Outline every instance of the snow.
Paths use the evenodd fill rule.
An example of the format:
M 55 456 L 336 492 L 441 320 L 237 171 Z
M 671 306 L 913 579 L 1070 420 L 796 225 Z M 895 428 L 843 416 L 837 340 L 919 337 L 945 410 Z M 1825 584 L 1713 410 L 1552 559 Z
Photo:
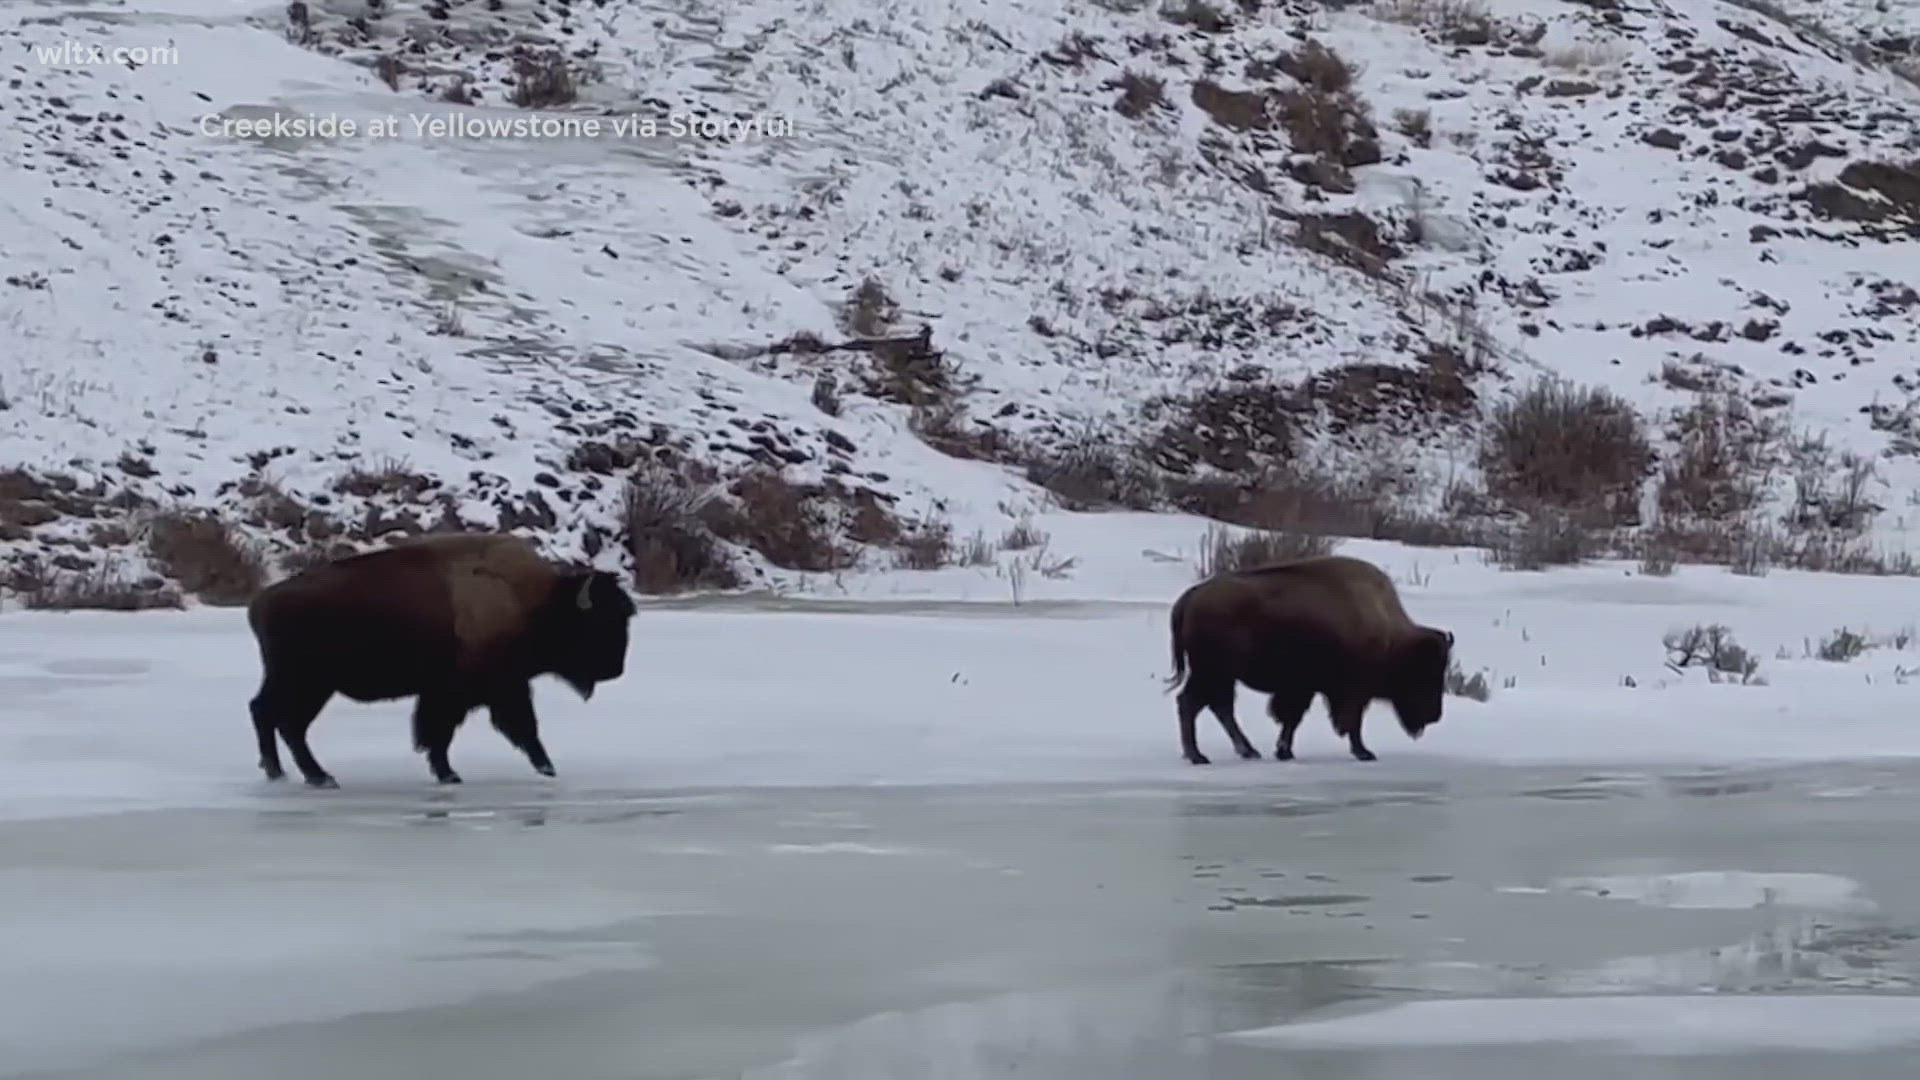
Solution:
M 1498 572 L 1473 553 L 1353 541 L 1340 550 L 1375 560 L 1395 576 L 1416 619 L 1455 631 L 1460 667 L 1487 674 L 1490 701 L 1449 697 L 1446 718 L 1416 742 L 1403 737 L 1384 702 L 1368 713 L 1377 764 L 1353 763 L 1314 710 L 1294 764 L 1234 761 L 1211 722 L 1201 728 L 1214 765 L 1189 767 L 1178 756 L 1168 675 L 1167 604 L 1196 576 L 1190 559 L 1202 523 L 1157 515 L 1040 515 L 1054 558 L 1075 560 L 1072 577 L 1032 576 L 1018 604 L 991 570 L 863 577 L 846 595 L 645 603 L 634 621 L 628 673 L 583 704 L 550 680 L 535 683 L 544 736 L 561 776 L 543 781 L 474 714 L 453 752 L 466 783 L 455 797 L 486 805 L 542 793 L 754 787 L 1099 782 L 1285 784 L 1296 778 L 1442 775 L 1454 764 L 1802 762 L 1920 756 L 1920 729 L 1911 724 L 1915 640 L 1906 636 L 1915 582 L 1778 571 L 1759 579 L 1701 567 L 1654 579 L 1618 562 L 1544 574 Z M 432 789 L 421 761 L 407 749 L 407 702 L 361 706 L 336 698 L 314 728 L 314 749 L 345 789 L 334 795 L 259 778 L 245 708 L 258 676 L 256 653 L 238 609 L 140 614 L 10 612 L 0 623 L 0 682 L 9 702 L 0 727 L 0 816 L 23 817 L 170 807 L 303 805 L 313 800 L 416 799 Z M 1699 623 L 1722 623 L 1761 663 L 1755 684 L 1709 681 L 1697 667 L 1669 670 L 1663 635 Z M 1845 624 L 1877 643 L 1848 663 L 1807 658 L 1819 639 Z M 1259 745 L 1271 749 L 1260 696 L 1241 691 L 1239 712 Z
M 1410 1002 L 1354 1016 L 1236 1032 L 1224 1037 L 1281 1048 L 1328 1047 L 1344 1048 L 1502 1046 L 1563 1043 L 1623 1044 L 1632 1051 L 1667 1055 L 1863 1049 L 1915 1043 L 1920 998 L 1888 995 L 1624 996 L 1537 999 L 1465 999 Z
M 537 529 L 559 554 L 580 554 L 613 517 L 619 489 L 569 468 L 568 453 L 586 438 L 638 437 L 734 468 L 758 452 L 743 432 L 759 429 L 802 479 L 833 472 L 972 529 L 1005 530 L 1036 495 L 1010 468 L 943 458 L 908 431 L 909 408 L 848 388 L 868 372 L 855 353 L 800 359 L 760 350 L 799 332 L 837 340 L 847 290 L 874 275 L 899 303 L 898 331 L 926 324 L 965 377 L 966 421 L 1038 440 L 1151 433 L 1153 401 L 1206 388 L 1247 367 L 1278 381 L 1457 343 L 1500 367 L 1480 392 L 1549 371 L 1612 387 L 1655 415 L 1689 400 L 1661 380 L 1668 361 L 1739 367 L 1720 378 L 1780 395 L 1796 424 L 1873 455 L 1889 443 L 1871 409 L 1899 410 L 1916 323 L 1884 297 L 1914 263 L 1912 238 L 1873 239 L 1850 223 L 1811 221 L 1797 193 L 1854 161 L 1912 156 L 1914 85 L 1833 51 L 1778 38 L 1765 16 L 1710 0 L 1683 0 L 1621 21 L 1546 0 L 1499 0 L 1489 11 L 1519 31 L 1539 25 L 1541 57 L 1456 46 L 1370 10 L 1267 5 L 1219 35 L 1190 31 L 1143 7 L 998 0 L 614 5 L 573 16 L 460 3 L 440 22 L 409 0 L 385 4 L 373 44 L 351 39 L 347 8 L 315 4 L 312 47 L 290 40 L 281 10 L 195 0 L 12 5 L 0 14 L 0 40 L 18 47 L 1 141 L 0 247 L 14 282 L 1 289 L 2 464 L 59 470 L 164 501 L 234 507 L 233 483 L 258 471 L 310 501 L 355 463 L 398 461 L 438 479 L 469 523 L 540 495 L 555 520 Z M 1307 192 L 1290 179 L 1283 132 L 1226 132 L 1191 101 L 1196 78 L 1241 88 L 1303 32 L 1347 55 L 1380 131 L 1383 161 L 1354 168 L 1355 193 Z M 415 121 L 459 115 L 474 121 L 734 117 L 791 123 L 782 131 L 732 140 L 674 134 L 528 139 L 419 135 Z M 575 106 L 531 113 L 503 103 L 485 47 L 502 35 L 561 40 L 599 65 Z M 1374 280 L 1291 243 L 1295 215 L 1358 209 L 1434 237 Z M 200 122 L 275 116 L 400 121 L 392 135 L 233 140 L 204 133 Z M 1785 109 L 1815 113 L 1804 134 L 1836 149 L 1770 183 L 1753 177 Z M 65 43 L 172 48 L 177 64 L 48 64 L 27 50 Z M 1466 435 L 1445 429 L 1395 449 L 1423 472 L 1415 500 L 1438 498 Z M 1910 458 L 1881 461 L 1877 544 L 1908 545 L 1899 495 L 1917 480 Z M 1126 72 L 1165 78 L 1168 106 L 1135 121 L 1110 107 Z M 405 27 L 422 41 L 393 90 L 367 65 Z M 1833 6 L 1836 32 L 1857 36 L 1901 28 L 1863 3 Z M 1488 179 L 1537 149 L 1544 186 L 1522 191 Z M 1712 52 L 1727 101 L 1668 63 Z M 1436 137 L 1421 147 L 1394 128 L 1396 109 L 1429 109 Z M 818 374 L 840 377 L 846 409 L 829 417 L 808 399 Z M 480 103 L 449 105 L 440 94 L 457 72 L 479 73 Z M 1590 79 L 1593 94 L 1548 96 L 1541 79 Z M 1752 145 L 1751 167 L 1717 165 L 1709 151 Z M 1677 153 L 1641 141 L 1662 125 L 1687 135 Z M 1764 341 L 1736 332 L 1754 319 L 1779 323 Z M 1056 51 L 1076 34 L 1092 49 L 1075 59 Z M 58 522 L 35 536 L 43 545 L 76 529 Z M 1767 45 L 1720 25 L 1761 26 Z M 1663 314 L 1684 328 L 1640 333 Z M 123 474 L 128 454 L 157 474 Z
M 1759 873 L 1739 871 L 1697 871 L 1673 874 L 1608 876 L 1573 878 L 1552 882 L 1552 889 L 1632 902 L 1655 908 L 1733 910 L 1763 906 L 1845 911 L 1872 911 L 1876 905 L 1860 896 L 1859 882 L 1823 873 Z

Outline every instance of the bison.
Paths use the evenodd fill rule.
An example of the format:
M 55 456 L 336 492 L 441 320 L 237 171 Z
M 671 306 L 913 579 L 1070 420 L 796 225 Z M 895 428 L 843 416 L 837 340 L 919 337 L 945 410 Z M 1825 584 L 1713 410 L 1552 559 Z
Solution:
M 1362 717 L 1373 699 L 1390 701 L 1406 733 L 1415 738 L 1441 718 L 1444 689 L 1454 638 L 1450 632 L 1414 624 L 1404 610 L 1392 581 L 1376 565 L 1347 556 L 1318 556 L 1217 575 L 1186 590 L 1174 603 L 1170 616 L 1173 672 L 1168 689 L 1184 684 L 1176 698 L 1180 738 L 1186 761 L 1200 766 L 1209 762 L 1196 745 L 1195 720 L 1202 707 L 1211 709 L 1242 759 L 1260 757 L 1233 717 L 1237 682 L 1269 695 L 1269 713 L 1280 728 L 1275 760 L 1291 760 L 1294 734 L 1316 694 L 1324 695 L 1334 730 L 1347 738 L 1354 759 L 1376 760 L 1361 738 Z
M 284 776 L 275 738 L 277 732 L 310 786 L 334 789 L 338 784 L 315 759 L 307 743 L 308 727 L 336 692 L 359 703 L 415 697 L 411 727 L 416 751 L 425 753 L 432 776 L 441 783 L 460 783 L 446 756 L 456 730 L 474 708 L 485 705 L 494 726 L 544 776 L 556 773 L 540 739 L 529 683 L 535 675 L 556 674 L 586 701 L 597 685 L 622 676 L 634 603 L 608 571 L 566 571 L 545 561 L 530 543 L 509 535 L 443 533 L 315 567 L 263 589 L 250 604 L 247 618 L 260 652 L 264 676 L 250 707 L 263 770 L 270 781 Z

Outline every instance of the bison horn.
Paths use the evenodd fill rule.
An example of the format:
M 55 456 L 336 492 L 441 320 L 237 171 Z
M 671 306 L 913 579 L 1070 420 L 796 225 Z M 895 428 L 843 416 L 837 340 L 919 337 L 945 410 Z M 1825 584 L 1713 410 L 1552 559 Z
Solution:
M 592 575 L 585 575 L 582 580 L 581 587 L 577 597 L 577 603 L 580 610 L 585 611 L 591 609 L 591 588 L 593 581 Z
M 1454 644 L 1455 640 L 1454 634 L 1450 631 L 1445 631 L 1445 641 L 1450 646 Z

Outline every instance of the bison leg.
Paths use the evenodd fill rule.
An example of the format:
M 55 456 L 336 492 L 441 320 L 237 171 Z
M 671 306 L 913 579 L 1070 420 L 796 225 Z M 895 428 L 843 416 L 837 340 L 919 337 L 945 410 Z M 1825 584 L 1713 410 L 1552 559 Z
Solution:
M 249 708 L 256 737 L 259 756 L 259 766 L 269 781 L 278 781 L 284 778 L 284 770 L 279 753 L 278 739 L 273 716 L 262 693 L 250 701 Z
M 1192 765 L 1209 765 L 1209 760 L 1198 748 L 1195 722 L 1198 714 L 1206 706 L 1207 696 L 1190 676 L 1187 686 L 1182 688 L 1176 699 L 1180 741 L 1185 759 Z
M 1368 762 L 1376 760 L 1376 756 L 1364 743 L 1361 732 L 1363 717 L 1370 700 L 1360 695 L 1343 695 L 1329 699 L 1330 714 L 1335 731 L 1347 738 L 1352 756 L 1359 761 Z
M 448 754 L 455 732 L 466 716 L 467 708 L 459 699 L 449 695 L 422 692 L 416 699 L 413 715 L 413 726 L 416 749 L 426 753 L 430 770 L 436 781 L 445 785 L 464 782 L 448 762 Z
M 251 703 L 257 735 L 263 724 L 271 725 L 285 744 L 308 785 L 319 788 L 338 788 L 337 781 L 317 762 L 308 745 L 307 733 L 318 714 L 333 694 L 328 690 L 290 692 L 278 687 L 265 686 Z M 279 760 L 270 738 L 261 738 L 262 767 L 271 780 L 280 776 Z
M 1228 681 L 1213 697 L 1208 706 L 1227 735 L 1237 755 L 1242 759 L 1257 759 L 1261 756 L 1237 723 L 1234 710 L 1234 682 Z
M 1293 743 L 1296 731 L 1303 721 L 1313 699 L 1313 690 L 1303 692 L 1278 692 L 1269 697 L 1268 713 L 1279 727 L 1280 731 L 1275 750 L 1275 759 L 1285 761 L 1294 759 Z
M 529 686 L 524 682 L 498 691 L 489 701 L 488 708 L 493 726 L 515 747 L 521 751 L 535 770 L 543 775 L 551 777 L 555 775 L 555 770 L 539 737 Z

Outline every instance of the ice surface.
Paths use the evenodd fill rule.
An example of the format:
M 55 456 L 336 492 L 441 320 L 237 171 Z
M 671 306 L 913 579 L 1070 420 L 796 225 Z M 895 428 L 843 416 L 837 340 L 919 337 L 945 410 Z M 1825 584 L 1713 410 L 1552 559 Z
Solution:
M 1464 998 L 1407 1003 L 1355 1016 L 1232 1033 L 1229 1037 L 1281 1046 L 1445 1046 L 1604 1042 L 1665 1054 L 1820 1049 L 1858 1049 L 1920 1044 L 1920 997 L 1893 995 L 1771 995 L 1758 997 L 1665 996 L 1571 997 L 1533 1000 Z

